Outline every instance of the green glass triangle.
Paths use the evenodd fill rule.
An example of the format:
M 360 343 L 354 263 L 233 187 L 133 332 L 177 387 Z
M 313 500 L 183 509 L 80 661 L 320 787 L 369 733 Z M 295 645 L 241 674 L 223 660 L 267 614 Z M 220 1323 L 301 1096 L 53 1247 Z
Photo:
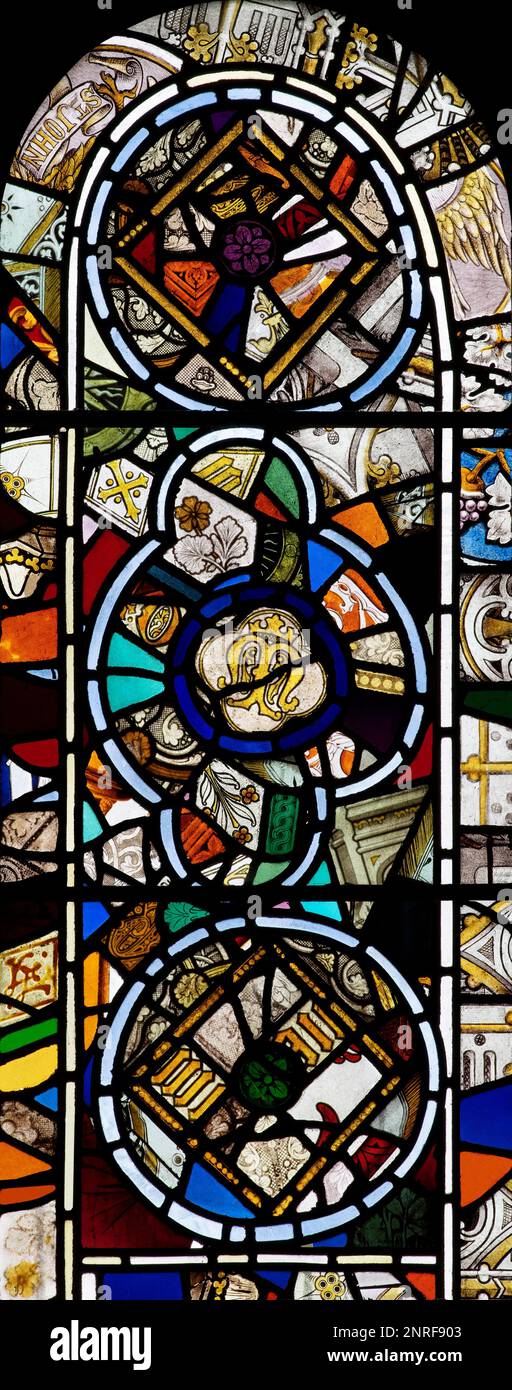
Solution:
M 290 861 L 274 863 L 270 863 L 267 861 L 261 864 L 257 870 L 254 877 L 254 884 L 257 885 L 272 879 L 285 872 L 289 867 Z
M 163 676 L 164 668 L 163 662 L 144 647 L 119 633 L 115 633 L 110 644 L 108 656 L 108 663 L 110 667 L 125 668 L 134 672 L 138 669 L 151 671 Z
M 272 460 L 267 469 L 264 480 L 266 485 L 287 508 L 290 514 L 297 519 L 300 515 L 300 498 L 291 472 L 281 459 L 276 456 Z
M 112 675 L 107 678 L 107 690 L 110 707 L 114 713 L 134 705 L 140 706 L 153 702 L 163 693 L 165 688 L 163 682 L 151 678 L 125 675 Z
M 83 833 L 84 841 L 88 842 L 96 838 L 102 831 L 102 826 L 95 812 L 86 802 L 83 807 Z
M 342 915 L 337 903 L 329 901 L 318 901 L 308 900 L 302 902 L 301 905 L 304 909 L 317 915 L 327 917 L 340 922 L 342 921 Z
M 328 864 L 324 861 L 323 861 L 308 882 L 308 887 L 312 887 L 328 885 L 332 882 L 330 870 Z

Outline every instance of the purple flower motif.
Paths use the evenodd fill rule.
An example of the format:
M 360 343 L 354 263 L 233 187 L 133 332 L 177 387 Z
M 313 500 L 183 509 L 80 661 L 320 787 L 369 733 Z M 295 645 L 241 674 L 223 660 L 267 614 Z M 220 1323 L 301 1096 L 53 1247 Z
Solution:
M 240 223 L 233 231 L 227 233 L 224 244 L 224 257 L 230 270 L 234 273 L 239 274 L 244 272 L 250 275 L 255 275 L 270 265 L 273 259 L 273 244 L 270 234 L 262 227 L 254 223 Z

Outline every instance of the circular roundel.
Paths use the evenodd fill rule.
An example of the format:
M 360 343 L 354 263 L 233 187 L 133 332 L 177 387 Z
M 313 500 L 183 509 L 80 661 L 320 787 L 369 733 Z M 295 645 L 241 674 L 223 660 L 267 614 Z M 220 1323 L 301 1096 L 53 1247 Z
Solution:
M 382 570 L 384 545 L 378 547 L 379 560 L 349 529 L 349 509 L 326 512 L 319 484 L 297 446 L 259 430 L 246 430 L 235 440 L 231 431 L 222 430 L 190 440 L 163 470 L 144 538 L 100 601 L 89 651 L 89 697 L 94 725 L 119 784 L 152 816 L 151 837 L 162 863 L 181 879 L 197 882 L 211 879 L 231 888 L 260 885 L 278 878 L 289 885 L 313 873 L 333 820 L 336 801 L 364 794 L 408 762 L 423 725 L 426 667 L 418 633 L 406 607 Z M 369 662 L 365 641 L 369 630 L 375 640 L 392 631 L 396 666 Z
M 434 1122 L 440 1068 L 432 1029 L 423 1014 L 423 1004 L 397 970 L 379 951 L 341 930 L 307 920 L 281 917 L 257 918 L 255 936 L 243 918 L 220 920 L 215 927 L 197 929 L 179 940 L 121 995 L 106 1050 L 97 1056 L 99 1124 L 113 1159 L 145 1198 L 169 1219 L 198 1237 L 230 1244 L 254 1239 L 260 1246 L 329 1236 L 373 1210 L 420 1159 Z
M 296 749 L 308 749 L 316 738 L 331 730 L 341 716 L 348 687 L 347 665 L 335 629 L 320 604 L 309 602 L 297 591 L 280 584 L 264 584 L 254 575 L 244 575 L 226 590 L 209 587 L 207 602 L 199 605 L 183 623 L 169 654 L 173 697 L 197 736 L 215 740 L 219 750 L 251 758 L 259 755 L 284 756 Z
M 151 95 L 119 127 L 110 166 L 103 167 L 101 186 L 92 203 L 86 235 L 88 243 L 109 250 L 102 263 L 92 255 L 87 264 L 91 309 L 110 353 L 140 379 L 145 389 L 166 401 L 212 409 L 261 399 L 307 406 L 313 398 L 362 406 L 406 366 L 425 329 L 424 299 L 414 224 L 415 207 L 407 208 L 408 190 L 396 191 L 396 159 L 368 125 L 346 111 L 341 91 L 322 93 L 304 74 L 300 92 L 274 87 L 271 73 L 251 68 L 251 85 L 216 74 L 214 88 L 196 93 L 195 78 L 160 93 L 157 104 Z M 375 330 L 371 307 L 385 293 L 392 307 L 381 333 Z

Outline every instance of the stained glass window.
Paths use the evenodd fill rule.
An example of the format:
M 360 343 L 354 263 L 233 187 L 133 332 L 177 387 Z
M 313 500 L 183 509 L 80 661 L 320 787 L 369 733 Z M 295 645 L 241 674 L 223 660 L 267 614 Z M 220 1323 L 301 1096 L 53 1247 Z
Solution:
M 0 874 L 6 903 L 0 948 L 0 1299 L 340 1301 L 489 1299 L 512 1295 L 512 1046 L 511 441 L 510 218 L 506 148 L 438 65 L 356 16 L 292 0 L 214 0 L 144 18 L 74 61 L 19 136 L 2 197 L 1 655 L 2 710 Z

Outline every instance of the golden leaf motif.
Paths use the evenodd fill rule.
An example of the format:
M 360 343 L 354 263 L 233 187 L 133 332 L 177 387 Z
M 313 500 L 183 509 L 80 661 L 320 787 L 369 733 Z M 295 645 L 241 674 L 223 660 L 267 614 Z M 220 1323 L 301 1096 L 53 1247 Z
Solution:
M 5 1270 L 5 1284 L 8 1294 L 12 1297 L 32 1298 L 41 1281 L 37 1263 L 33 1261 L 23 1260 L 15 1266 L 10 1267 Z
M 219 37 L 218 31 L 211 31 L 207 23 L 203 21 L 197 25 L 191 26 L 184 41 L 184 48 L 189 52 L 192 59 L 206 64 L 212 61 L 213 52 Z
M 362 84 L 362 76 L 354 71 L 346 71 L 353 68 L 361 54 L 358 44 L 365 52 L 374 52 L 377 47 L 377 35 L 369 32 L 367 27 L 354 23 L 351 33 L 351 38 L 346 44 L 341 64 L 341 69 L 336 80 L 336 87 L 352 90 L 354 86 Z
M 244 32 L 238 37 L 230 33 L 228 41 L 231 55 L 226 61 L 231 62 L 240 61 L 245 62 L 256 62 L 256 54 L 258 46 L 256 40 L 252 39 L 248 32 Z
M 115 77 L 107 71 L 101 72 L 102 83 L 97 85 L 96 90 L 100 94 L 113 102 L 116 111 L 120 112 L 128 101 L 133 100 L 137 94 L 137 84 L 125 91 L 121 91 L 118 89 Z
M 369 461 L 367 468 L 367 475 L 369 480 L 373 481 L 376 487 L 382 487 L 397 481 L 402 476 L 400 466 L 392 460 L 390 456 L 386 454 L 381 454 L 378 461 Z
M 195 974 L 184 975 L 177 983 L 174 992 L 176 998 L 180 1004 L 187 1008 L 193 1004 L 207 988 L 207 983 L 202 977 Z
M 37 573 L 41 571 L 49 571 L 55 569 L 55 563 L 53 559 L 43 559 L 39 556 L 33 556 L 22 552 L 15 546 L 2 556 L 0 556 L 0 565 L 18 564 Z
M 94 144 L 94 137 L 90 137 L 87 142 L 68 154 L 63 160 L 51 167 L 43 177 L 42 182 L 49 187 L 59 190 L 71 192 L 80 173 L 84 159 Z

